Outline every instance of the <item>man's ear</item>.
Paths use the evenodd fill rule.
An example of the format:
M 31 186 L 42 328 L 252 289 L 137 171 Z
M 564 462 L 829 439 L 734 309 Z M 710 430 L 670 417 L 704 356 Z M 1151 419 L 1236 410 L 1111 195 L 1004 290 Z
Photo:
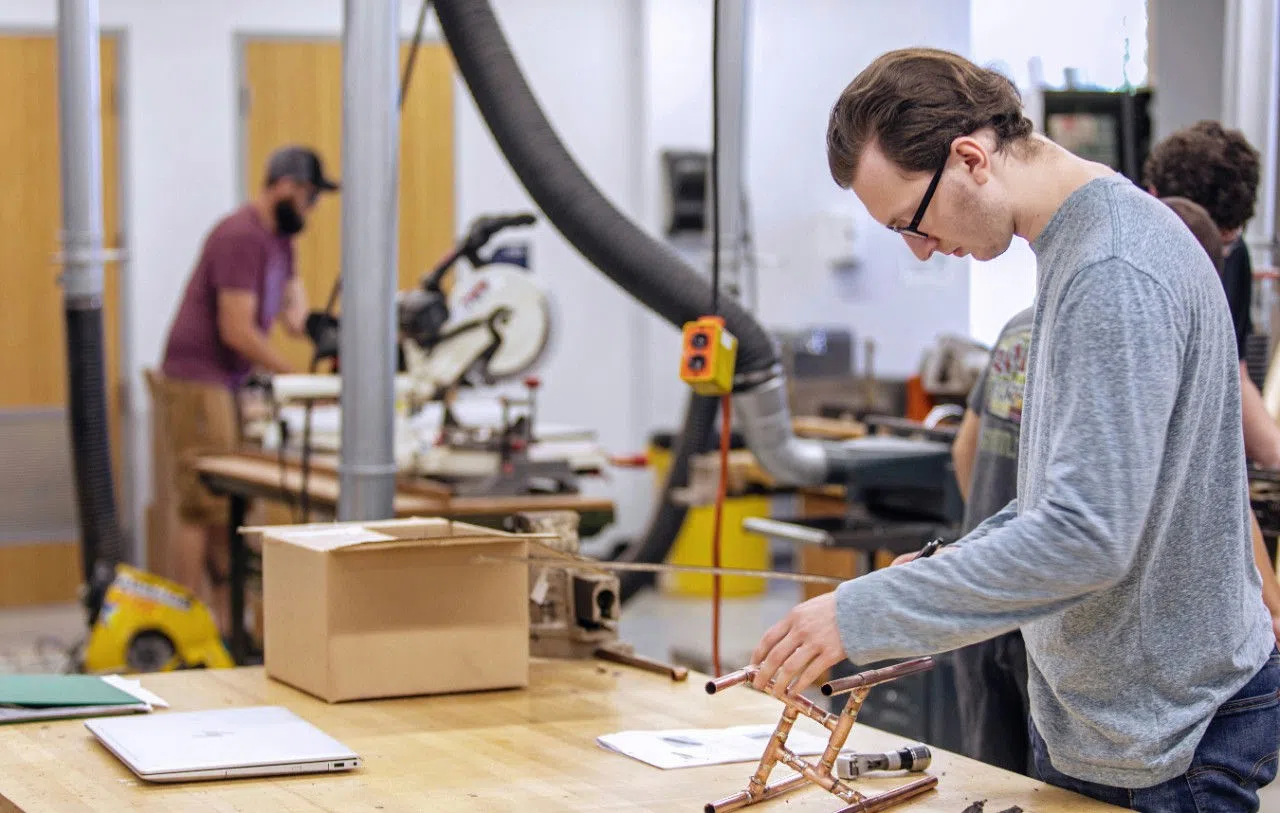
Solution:
M 1152 196 L 1160 197 L 1155 187 L 1151 184 L 1147 184 L 1146 188 L 1149 194 L 1154 195 Z
M 953 140 L 951 147 L 952 153 L 959 157 L 968 171 L 973 177 L 974 181 L 980 184 L 986 183 L 991 178 L 991 155 L 986 146 L 979 140 L 971 136 L 962 136 Z

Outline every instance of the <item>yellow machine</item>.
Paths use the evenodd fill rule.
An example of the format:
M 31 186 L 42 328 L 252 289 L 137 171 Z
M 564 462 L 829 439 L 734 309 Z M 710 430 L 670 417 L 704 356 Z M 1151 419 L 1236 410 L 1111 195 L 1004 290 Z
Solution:
M 216 624 L 207 606 L 179 584 L 124 564 L 116 566 L 114 580 L 106 592 L 101 612 L 91 630 L 83 655 L 82 671 L 93 673 L 165 671 L 186 668 L 229 668 L 235 665 L 219 635 Z
M 723 318 L 715 316 L 705 316 L 684 325 L 681 367 L 681 378 L 698 394 L 706 396 L 724 396 L 732 393 L 737 346 L 737 339 L 726 330 Z

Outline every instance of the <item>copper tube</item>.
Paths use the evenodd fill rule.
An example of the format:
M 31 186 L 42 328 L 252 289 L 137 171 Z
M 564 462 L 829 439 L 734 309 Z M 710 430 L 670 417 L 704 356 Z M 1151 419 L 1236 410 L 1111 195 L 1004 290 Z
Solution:
M 768 800 L 803 786 L 807 781 L 803 775 L 797 775 L 768 786 L 754 798 L 748 792 L 744 791 L 729 797 L 707 804 L 704 809 L 706 813 L 727 813 L 755 803 Z
M 842 712 L 842 716 L 847 715 L 854 719 L 855 721 L 866 699 L 870 692 L 869 688 L 854 689 L 850 695 Z
M 688 675 L 688 668 L 652 659 L 606 645 L 598 648 L 593 653 L 596 658 L 668 676 L 672 680 L 677 682 L 684 681 Z
M 720 691 L 736 686 L 754 679 L 758 672 L 758 666 L 749 666 L 742 669 L 728 673 L 722 676 L 708 681 L 705 687 L 707 693 L 713 695 Z
M 906 800 L 922 794 L 934 788 L 937 784 L 939 779 L 935 776 L 929 775 L 894 789 L 870 797 L 866 797 L 836 812 L 837 813 L 876 813 Z
M 742 791 L 732 796 L 726 797 L 719 800 L 708 803 L 704 806 L 705 813 L 728 813 L 742 808 L 755 802 L 747 791 Z M 798 778 L 803 780 L 803 776 Z
M 758 666 L 749 666 L 708 681 L 705 686 L 706 693 L 713 695 L 732 687 L 753 681 L 758 673 Z M 830 730 L 836 725 L 837 716 L 822 709 L 799 694 L 783 698 L 785 704 L 797 706 L 802 713 Z M 770 681 L 765 692 L 773 687 L 774 683 Z
M 857 713 L 861 706 L 861 702 L 850 712 L 850 707 L 854 705 L 852 699 L 846 706 L 846 713 L 842 713 L 833 729 L 826 748 L 823 753 L 818 764 L 821 772 L 830 775 L 839 751 L 844 745 L 854 724 Z
M 784 710 L 778 723 L 766 747 L 758 764 L 757 770 L 749 782 L 748 790 L 754 795 L 761 793 L 766 786 L 767 780 L 779 758 L 779 754 L 786 753 L 785 742 L 799 714 L 795 707 L 788 705 Z
M 801 695 L 786 698 L 787 702 L 796 706 L 800 712 L 822 725 L 829 730 L 833 730 L 837 724 L 839 719 L 837 715 L 827 712 Z
M 779 761 L 803 776 L 806 780 L 815 784 L 829 792 L 835 793 L 839 790 L 847 791 L 852 790 L 845 786 L 829 773 L 824 774 L 806 761 L 783 747 L 779 756 Z M 862 798 L 855 790 L 854 799 Z
M 852 676 L 831 681 L 822 685 L 821 689 L 823 696 L 831 696 L 845 693 L 857 688 L 868 688 L 885 682 L 932 669 L 935 663 L 930 656 L 901 662 L 891 666 L 859 673 Z

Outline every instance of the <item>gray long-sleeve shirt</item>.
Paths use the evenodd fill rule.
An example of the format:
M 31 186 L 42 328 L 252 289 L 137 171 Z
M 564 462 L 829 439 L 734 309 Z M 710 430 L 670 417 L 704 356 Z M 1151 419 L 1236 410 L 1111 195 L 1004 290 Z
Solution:
M 1115 786 L 1146 787 L 1184 773 L 1214 712 L 1261 668 L 1275 642 L 1252 555 L 1237 362 L 1231 320 L 1221 284 L 1202 248 L 1172 211 L 1119 175 L 1091 181 L 1070 195 L 1032 246 L 1038 258 L 1038 281 L 1019 456 L 1018 498 L 942 555 L 867 574 L 837 588 L 837 612 L 843 644 L 854 663 L 943 652 L 1021 627 L 1026 641 L 1032 715 L 1056 769 L 1080 779 Z

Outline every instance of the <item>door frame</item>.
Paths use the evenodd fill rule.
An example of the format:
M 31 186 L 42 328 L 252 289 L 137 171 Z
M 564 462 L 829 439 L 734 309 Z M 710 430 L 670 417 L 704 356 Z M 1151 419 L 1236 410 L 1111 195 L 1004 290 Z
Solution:
M 130 63 L 130 34 L 127 26 L 99 26 L 99 37 L 112 39 L 115 43 L 116 160 L 117 174 L 115 207 L 118 214 L 118 248 L 121 253 L 114 262 L 118 276 L 117 331 L 114 340 L 118 351 L 119 367 L 116 378 L 106 382 L 107 387 L 115 390 L 118 400 L 118 426 L 111 427 L 110 443 L 119 450 L 120 472 L 114 483 L 118 518 L 126 547 L 125 556 L 129 562 L 142 562 L 144 554 L 145 507 L 141 498 L 137 443 L 140 435 L 135 407 L 139 390 L 134 381 L 134 363 L 136 354 L 130 331 L 134 318 L 135 279 L 130 247 L 131 225 L 133 221 L 130 128 L 131 99 L 128 67 Z M 14 24 L 0 26 L 0 38 L 23 37 L 48 37 L 54 39 L 56 52 L 57 26 Z M 104 245 L 109 241 L 104 234 Z

